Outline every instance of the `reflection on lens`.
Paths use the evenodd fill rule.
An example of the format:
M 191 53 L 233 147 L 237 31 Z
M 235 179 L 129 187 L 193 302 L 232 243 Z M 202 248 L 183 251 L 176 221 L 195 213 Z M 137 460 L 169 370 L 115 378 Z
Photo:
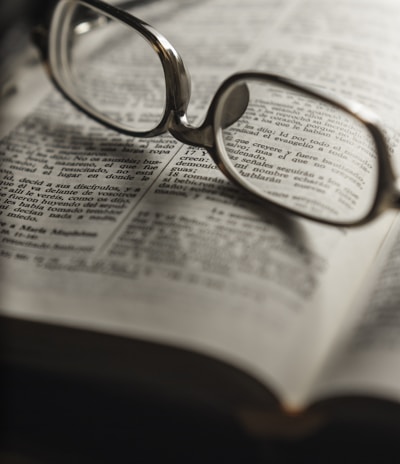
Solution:
M 355 222 L 364 218 L 372 207 L 377 189 L 378 167 L 376 148 L 371 135 L 363 124 L 343 110 L 296 90 L 265 81 L 248 81 L 249 99 L 247 108 L 238 120 L 221 131 L 217 137 L 220 150 L 229 171 L 245 186 L 262 197 L 301 213 L 320 219 L 335 222 Z M 219 105 L 216 123 L 220 125 L 232 105 L 228 92 Z
M 62 31 L 59 54 L 65 58 L 59 76 L 62 85 L 72 97 L 102 118 L 133 131 L 142 132 L 154 129 L 160 122 L 164 113 L 166 95 L 164 73 L 159 57 L 146 40 L 136 31 L 123 23 L 109 18 L 88 7 L 67 2 L 68 7 L 64 7 Z

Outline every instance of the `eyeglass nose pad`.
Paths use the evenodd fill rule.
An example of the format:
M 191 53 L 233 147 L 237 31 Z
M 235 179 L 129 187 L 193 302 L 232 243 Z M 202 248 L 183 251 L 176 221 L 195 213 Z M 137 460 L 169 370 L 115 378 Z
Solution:
M 229 90 L 229 92 L 224 102 L 223 117 L 222 115 L 221 125 L 223 129 L 224 129 L 235 123 L 244 113 L 246 111 L 249 101 L 250 94 L 248 87 L 246 83 L 242 83 Z

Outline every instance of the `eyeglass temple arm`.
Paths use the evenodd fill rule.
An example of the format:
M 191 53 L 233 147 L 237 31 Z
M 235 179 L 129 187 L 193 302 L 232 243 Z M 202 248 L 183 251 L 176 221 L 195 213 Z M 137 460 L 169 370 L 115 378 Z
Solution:
M 159 0 L 123 0 L 125 1 L 118 2 L 114 4 L 113 5 L 121 9 L 128 9 L 135 6 L 139 6 L 139 5 L 152 3 Z

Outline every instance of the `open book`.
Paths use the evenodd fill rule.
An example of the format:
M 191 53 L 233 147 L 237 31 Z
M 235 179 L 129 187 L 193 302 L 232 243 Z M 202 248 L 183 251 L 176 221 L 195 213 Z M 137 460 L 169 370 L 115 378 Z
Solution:
M 400 403 L 399 271 L 400 267 L 399 222 L 396 213 L 387 213 L 369 225 L 350 230 L 272 213 L 253 202 L 226 180 L 202 150 L 183 145 L 167 134 L 148 139 L 123 136 L 93 121 L 73 107 L 51 86 L 33 50 L 28 50 L 29 63 L 13 75 L 17 91 L 5 94 L 1 103 L 0 305 L 4 330 L 2 334 L 4 363 L 30 363 L 38 368 L 137 379 L 161 384 L 173 394 L 219 401 L 255 434 L 277 433 L 309 416 L 311 425 L 318 422 L 329 404 L 342 397 L 371 397 Z M 252 69 L 284 75 L 365 104 L 381 116 L 395 166 L 399 163 L 400 92 L 398 63 L 400 58 L 399 4 L 397 0 L 285 1 L 231 0 L 154 2 L 138 6 L 134 13 L 161 31 L 181 53 L 192 76 L 192 98 L 188 112 L 193 121 L 200 120 L 219 82 L 235 71 Z M 76 346 L 86 347 L 87 357 L 79 357 Z M 25 324 L 40 327 L 35 338 Z M 102 356 L 114 353 L 105 370 Z

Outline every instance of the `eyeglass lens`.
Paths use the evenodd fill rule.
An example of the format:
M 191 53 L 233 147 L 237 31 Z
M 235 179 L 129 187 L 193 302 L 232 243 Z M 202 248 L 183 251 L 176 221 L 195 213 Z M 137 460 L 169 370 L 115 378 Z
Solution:
M 231 172 L 241 179 L 243 184 L 261 196 L 291 209 L 314 217 L 336 222 L 351 222 L 361 220 L 370 210 L 376 195 L 378 170 L 376 148 L 368 129 L 353 116 L 343 110 L 296 90 L 267 81 L 249 81 L 245 83 L 249 91 L 249 100 L 246 111 L 236 122 L 222 130 L 219 139 L 220 149 Z M 226 98 L 217 114 L 222 118 L 230 102 Z
M 129 130 L 140 132 L 150 131 L 158 125 L 164 114 L 166 93 L 164 73 L 159 57 L 144 38 L 132 28 L 121 22 L 81 4 L 66 2 L 66 10 L 62 16 L 60 48 L 59 53 L 65 57 L 61 73 L 63 84 L 81 104 L 88 107 L 90 111 L 98 113 L 102 118 L 118 124 Z

